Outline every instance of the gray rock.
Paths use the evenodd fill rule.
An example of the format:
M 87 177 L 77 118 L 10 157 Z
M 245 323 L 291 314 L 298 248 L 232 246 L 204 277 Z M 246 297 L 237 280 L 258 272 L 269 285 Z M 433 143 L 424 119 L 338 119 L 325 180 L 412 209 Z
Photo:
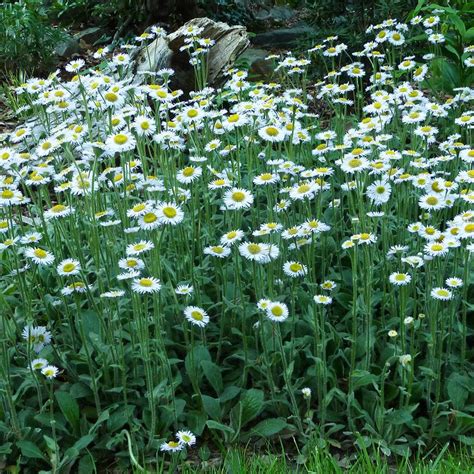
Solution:
M 67 37 L 57 44 L 55 48 L 55 53 L 59 56 L 64 58 L 68 58 L 75 54 L 81 53 L 81 48 L 78 40 L 72 37 Z
M 255 35 L 252 39 L 252 45 L 265 48 L 288 48 L 295 45 L 299 41 L 307 37 L 315 34 L 315 30 L 307 24 L 302 24 L 291 28 L 285 28 L 273 30 Z
M 90 27 L 79 32 L 74 35 L 74 37 L 78 42 L 83 41 L 87 44 L 93 45 L 97 41 L 102 37 L 103 33 L 102 28 L 98 27 Z
M 262 21 L 269 21 L 277 23 L 286 21 L 290 19 L 294 16 L 295 12 L 293 9 L 287 6 L 273 6 L 273 7 L 265 9 L 258 10 L 255 14 L 255 19 Z
M 248 68 L 250 76 L 253 80 L 267 80 L 271 78 L 274 70 L 272 62 L 265 59 L 270 53 L 264 49 L 254 48 L 250 47 L 239 56 L 238 63 Z
M 203 27 L 200 37 L 213 39 L 215 43 L 210 49 L 208 55 L 208 86 L 218 86 L 222 82 L 224 71 L 230 67 L 236 59 L 249 45 L 249 41 L 245 27 L 241 26 L 230 26 L 225 23 L 214 21 L 208 18 L 196 18 L 189 21 L 176 31 L 163 38 L 158 38 L 147 46 L 141 48 L 134 59 L 136 66 L 131 68 L 132 72 L 154 71 L 168 67 L 174 68 L 175 73 L 172 77 L 172 87 L 177 87 L 190 92 L 194 87 L 194 76 L 193 69 L 189 62 L 188 52 L 178 51 L 184 43 L 184 31 L 191 26 Z M 137 73 L 134 81 L 139 82 L 143 76 Z

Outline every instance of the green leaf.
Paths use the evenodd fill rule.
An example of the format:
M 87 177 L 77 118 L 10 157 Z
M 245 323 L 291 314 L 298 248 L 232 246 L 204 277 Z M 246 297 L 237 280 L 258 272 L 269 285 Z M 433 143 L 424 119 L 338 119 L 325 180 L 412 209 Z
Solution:
M 390 412 L 386 414 L 385 418 L 387 422 L 393 425 L 399 425 L 411 423 L 413 419 L 410 408 L 403 408 L 401 409 L 397 409 Z
M 280 432 L 289 425 L 283 419 L 279 418 L 271 418 L 262 421 L 255 426 L 252 430 L 251 435 L 257 435 L 263 437 L 268 437 L 276 434 Z
M 84 331 L 85 336 L 90 342 L 90 335 L 96 335 L 100 334 L 100 321 L 97 313 L 91 310 L 86 310 L 81 313 L 80 317 L 76 319 L 76 324 L 78 325 L 82 323 Z M 78 329 L 79 334 L 81 330 L 78 326 Z
M 450 51 L 453 55 L 459 59 L 460 59 L 460 55 L 458 51 L 451 45 L 447 44 L 448 45 L 445 45 L 446 50 Z
M 365 370 L 359 370 L 357 369 L 352 372 L 351 376 L 353 380 L 353 384 L 354 390 L 356 390 L 361 387 L 371 384 L 377 385 L 378 377 Z
M 453 373 L 447 380 L 447 391 L 454 408 L 458 410 L 463 408 L 468 398 L 471 387 L 471 383 L 469 377 L 457 373 Z
M 474 437 L 462 435 L 461 436 L 460 434 L 459 439 L 460 442 L 469 446 L 474 446 Z
M 211 361 L 211 357 L 207 348 L 203 346 L 195 346 L 187 355 L 185 359 L 185 368 L 187 373 L 191 380 L 197 383 L 199 382 L 202 376 L 202 369 L 201 369 L 203 361 Z
M 436 87 L 443 90 L 452 91 L 453 88 L 458 86 L 460 81 L 459 71 L 453 64 L 449 62 L 444 58 L 437 58 L 432 61 L 431 66 L 431 70 L 436 83 Z
M 467 41 L 472 41 L 470 40 L 474 39 L 474 27 L 470 27 L 466 32 L 464 36 L 464 39 Z
M 466 28 L 464 23 L 461 19 L 457 13 L 450 13 L 449 16 L 450 20 L 452 21 L 462 38 L 464 38 L 466 34 Z
M 11 449 L 12 443 L 10 442 L 8 442 L 1 445 L 0 446 L 0 455 L 4 455 L 9 454 L 11 453 Z
M 236 386 L 231 385 L 226 387 L 223 392 L 220 396 L 219 398 L 221 403 L 224 403 L 229 401 L 237 397 L 240 393 L 242 389 Z
M 255 389 L 251 389 L 246 391 L 240 403 L 241 405 L 241 427 L 245 426 L 250 421 L 257 417 L 263 407 L 264 397 L 263 391 Z
M 79 462 L 78 470 L 78 474 L 89 474 L 93 472 L 97 472 L 97 469 L 95 469 L 95 465 L 93 457 L 89 454 L 87 454 L 81 458 Z
M 48 459 L 45 456 L 37 446 L 33 442 L 26 440 L 21 440 L 16 443 L 20 450 L 22 455 L 28 458 L 33 459 L 41 459 L 45 461 Z
M 223 390 L 223 383 L 221 373 L 219 367 L 211 361 L 203 360 L 201 364 L 202 369 L 205 376 L 215 391 L 218 396 Z
M 80 415 L 79 406 L 77 402 L 68 392 L 64 391 L 55 391 L 55 397 L 57 401 L 61 411 L 68 422 L 69 422 L 75 431 L 79 428 L 79 423 Z
M 215 421 L 213 420 L 208 420 L 206 424 L 210 430 L 217 430 L 232 434 L 236 433 L 235 432 L 231 427 Z
M 221 417 L 221 410 L 219 400 L 206 395 L 202 395 L 202 401 L 204 409 L 209 416 L 213 419 L 218 421 Z
M 79 457 L 81 451 L 87 447 L 95 438 L 95 435 L 88 434 L 80 438 L 71 448 L 67 449 L 64 455 L 68 462 L 72 461 Z

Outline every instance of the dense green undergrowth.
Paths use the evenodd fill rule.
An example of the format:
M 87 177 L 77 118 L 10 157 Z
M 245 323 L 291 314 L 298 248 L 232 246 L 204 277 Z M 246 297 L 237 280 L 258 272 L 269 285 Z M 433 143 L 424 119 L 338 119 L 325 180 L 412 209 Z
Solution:
M 229 69 L 225 85 L 217 90 L 207 86 L 207 57 L 214 44 L 190 27 L 185 45 L 196 74 L 196 91 L 188 97 L 170 87 L 171 70 L 151 71 L 135 79 L 131 62 L 134 51 L 164 32 L 155 27 L 118 51 L 97 50 L 102 68 L 92 69 L 81 59 L 68 63 L 66 80 L 59 71 L 44 79 L 32 78 L 15 88 L 10 104 L 26 121 L 2 138 L 0 153 L 0 457 L 23 472 L 91 471 L 172 468 L 246 445 L 287 452 L 290 468 L 300 461 L 314 467 L 337 462 L 327 455 L 317 460 L 314 446 L 344 454 L 359 450 L 354 470 L 418 460 L 447 442 L 470 448 L 474 443 L 474 375 L 472 301 L 474 235 L 473 90 L 469 86 L 473 68 L 472 29 L 455 12 L 435 6 L 418 11 L 407 24 L 390 19 L 369 28 L 364 50 L 351 52 L 335 35 L 313 45 L 299 58 L 289 52 L 267 58 L 275 62 L 275 82 L 251 83 L 245 70 Z M 325 64 L 325 72 L 316 82 L 309 78 L 313 63 Z M 460 83 L 439 84 L 456 67 Z M 322 102 L 329 113 L 321 118 L 312 111 Z

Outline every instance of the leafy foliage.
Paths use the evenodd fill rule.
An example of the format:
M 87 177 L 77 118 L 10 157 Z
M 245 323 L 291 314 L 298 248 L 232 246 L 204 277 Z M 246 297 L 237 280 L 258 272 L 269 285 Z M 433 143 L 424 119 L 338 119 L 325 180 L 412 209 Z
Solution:
M 54 49 L 58 42 L 64 38 L 64 31 L 51 25 L 42 0 L 20 0 L 15 2 L 5 2 L 0 5 L 0 74 L 4 74 L 8 71 L 15 73 L 21 70 L 33 73 L 48 71 L 55 59 Z
M 374 27 L 368 49 L 352 58 L 344 45 L 331 38 L 308 50 L 302 59 L 287 53 L 277 58 L 276 81 L 265 85 L 248 82 L 245 71 L 233 71 L 220 91 L 206 87 L 206 59 L 213 45 L 191 30 L 187 44 L 191 62 L 200 78 L 200 90 L 183 99 L 182 91 L 171 91 L 169 70 L 133 77 L 129 57 L 162 30 L 156 29 L 105 60 L 100 71 L 89 71 L 81 59 L 67 64 L 70 81 L 55 73 L 46 79 L 31 79 L 15 88 L 31 119 L 4 138 L 0 164 L 0 331 L 0 454 L 7 464 L 33 470 L 100 472 L 112 460 L 120 470 L 155 468 L 164 451 L 171 451 L 170 471 L 193 447 L 193 433 L 198 436 L 203 460 L 215 446 L 223 452 L 242 443 L 268 445 L 290 439 L 308 460 L 330 446 L 341 450 L 356 444 L 365 467 L 371 465 L 370 457 L 407 459 L 414 452 L 453 441 L 474 445 L 474 365 L 472 309 L 473 196 L 471 87 L 451 91 L 454 97 L 445 98 L 430 85 L 443 52 L 441 38 L 410 60 L 412 43 L 427 45 L 431 19 L 422 17 L 409 26 L 392 21 Z M 470 53 L 468 31 L 449 10 L 431 21 L 448 35 L 454 27 L 462 37 L 457 50 Z M 330 73 L 315 85 L 306 76 L 312 61 L 324 62 Z M 321 118 L 312 111 L 322 101 L 331 113 Z M 188 445 L 177 436 L 185 428 L 192 431 Z M 462 77 L 470 77 L 464 59 Z M 180 441 L 167 441 L 174 432 Z

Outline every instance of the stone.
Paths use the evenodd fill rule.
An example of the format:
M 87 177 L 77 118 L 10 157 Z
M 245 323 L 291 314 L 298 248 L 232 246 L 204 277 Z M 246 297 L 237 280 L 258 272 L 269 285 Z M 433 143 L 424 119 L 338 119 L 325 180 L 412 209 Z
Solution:
M 315 34 L 315 30 L 310 26 L 306 24 L 302 24 L 289 28 L 284 28 L 273 30 L 255 35 L 252 39 L 252 45 L 264 48 L 289 48 L 294 45 L 299 41 L 309 36 L 313 36 Z
M 244 65 L 246 69 L 248 68 L 250 77 L 254 80 L 268 80 L 272 75 L 274 71 L 273 65 L 271 61 L 265 59 L 270 53 L 268 50 L 250 47 L 244 51 L 238 59 L 238 62 Z
M 249 41 L 245 27 L 237 25 L 232 27 L 224 23 L 215 21 L 205 18 L 196 18 L 186 23 L 179 29 L 163 38 L 158 38 L 149 44 L 140 49 L 134 58 L 135 66 L 130 69 L 136 74 L 135 81 L 139 82 L 143 76 L 137 73 L 145 71 L 156 71 L 160 69 L 169 67 L 175 70 L 171 83 L 171 87 L 183 89 L 186 93 L 194 89 L 194 73 L 193 68 L 189 63 L 189 56 L 187 52 L 179 51 L 180 47 L 184 45 L 184 32 L 191 26 L 203 28 L 200 37 L 213 39 L 215 43 L 210 49 L 208 55 L 208 86 L 219 86 L 224 78 L 223 74 L 234 62 L 237 58 L 249 45 Z
M 83 30 L 75 34 L 74 37 L 78 42 L 82 41 L 89 45 L 93 45 L 102 37 L 104 33 L 102 28 L 98 27 L 91 27 Z
M 57 44 L 54 50 L 57 55 L 63 58 L 68 58 L 72 56 L 81 52 L 81 48 L 78 40 L 70 36 L 68 36 Z
M 264 8 L 260 10 L 255 13 L 255 18 L 260 21 L 268 21 L 276 23 L 279 23 L 287 21 L 294 17 L 295 11 L 291 8 L 287 6 L 277 6 L 279 5 L 268 8 Z

